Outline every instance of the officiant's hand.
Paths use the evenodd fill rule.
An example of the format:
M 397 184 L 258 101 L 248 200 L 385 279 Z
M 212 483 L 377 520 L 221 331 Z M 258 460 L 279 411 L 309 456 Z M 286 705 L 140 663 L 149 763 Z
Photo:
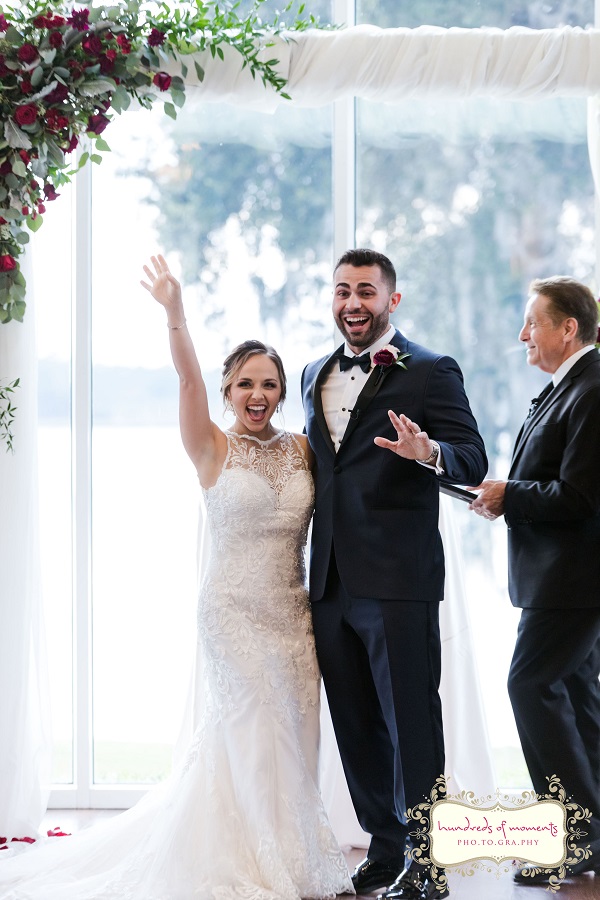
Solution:
M 484 480 L 479 486 L 468 488 L 470 490 L 479 492 L 476 500 L 472 501 L 469 505 L 469 509 L 479 515 L 489 520 L 493 520 L 504 514 L 504 498 L 506 486 L 506 482 L 498 480 Z
M 150 282 L 140 281 L 141 285 L 152 294 L 155 300 L 165 307 L 168 317 L 168 322 L 171 327 L 179 325 L 184 320 L 181 287 L 178 281 L 171 273 L 167 263 L 162 255 L 151 256 L 154 272 L 145 264 L 143 269 Z
M 421 430 L 419 425 L 403 414 L 397 415 L 390 409 L 388 415 L 397 433 L 398 438 L 395 442 L 379 436 L 374 439 L 376 445 L 390 450 L 403 458 L 412 460 L 423 461 L 429 458 L 433 452 L 434 444 L 425 432 Z

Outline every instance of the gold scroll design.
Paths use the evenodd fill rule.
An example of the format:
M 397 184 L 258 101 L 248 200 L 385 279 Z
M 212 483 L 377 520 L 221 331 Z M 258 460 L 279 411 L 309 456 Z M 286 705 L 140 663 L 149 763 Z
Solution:
M 431 826 L 431 811 L 435 804 L 445 799 L 461 803 L 468 809 L 484 811 L 498 805 L 507 811 L 526 807 L 543 800 L 557 801 L 563 806 L 565 814 L 564 860 L 551 868 L 532 865 L 527 869 L 530 876 L 541 873 L 548 874 L 547 890 L 557 892 L 564 879 L 569 875 L 570 867 L 592 856 L 590 846 L 580 847 L 582 839 L 588 833 L 581 827 L 591 820 L 591 812 L 575 803 L 563 787 L 557 774 L 548 778 L 548 793 L 540 796 L 534 791 L 524 791 L 519 794 L 507 794 L 499 791 L 480 798 L 464 790 L 457 794 L 447 794 L 447 779 L 443 776 L 438 777 L 430 793 L 429 799 L 408 810 L 406 816 L 413 847 L 408 852 L 408 856 L 420 865 L 429 866 L 431 878 L 440 890 L 448 887 L 447 872 L 430 857 L 432 843 Z M 485 856 L 480 856 L 451 867 L 452 871 L 465 876 L 471 876 L 477 871 L 485 871 L 499 878 L 500 874 L 512 871 L 512 866 L 502 865 L 509 856 L 496 862 Z M 416 823 L 416 829 L 410 830 L 411 822 Z

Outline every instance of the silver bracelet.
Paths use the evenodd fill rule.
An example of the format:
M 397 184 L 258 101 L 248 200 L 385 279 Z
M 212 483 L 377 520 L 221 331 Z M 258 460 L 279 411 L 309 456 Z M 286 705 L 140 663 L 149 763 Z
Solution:
M 183 328 L 186 324 L 187 319 L 184 319 L 184 320 L 180 325 L 172 326 L 167 323 L 167 326 L 169 330 L 178 330 Z

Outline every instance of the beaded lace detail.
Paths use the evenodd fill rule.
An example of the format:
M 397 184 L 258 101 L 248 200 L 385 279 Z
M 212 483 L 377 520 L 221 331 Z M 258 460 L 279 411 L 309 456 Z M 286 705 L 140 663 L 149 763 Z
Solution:
M 227 432 L 228 449 L 223 469 L 241 468 L 254 472 L 264 478 L 279 496 L 291 476 L 296 472 L 307 470 L 307 465 L 303 451 L 294 435 L 286 432 L 279 432 L 266 442 L 250 435 L 239 435 L 233 432 Z

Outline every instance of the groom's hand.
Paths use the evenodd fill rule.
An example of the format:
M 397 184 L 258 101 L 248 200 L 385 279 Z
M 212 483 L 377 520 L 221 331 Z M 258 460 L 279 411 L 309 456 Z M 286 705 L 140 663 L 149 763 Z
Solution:
M 433 452 L 434 446 L 426 432 L 420 430 L 420 426 L 403 414 L 397 415 L 390 409 L 388 415 L 397 433 L 398 439 L 394 442 L 380 436 L 373 439 L 376 445 L 390 450 L 403 458 L 412 460 L 423 461 L 429 458 Z

